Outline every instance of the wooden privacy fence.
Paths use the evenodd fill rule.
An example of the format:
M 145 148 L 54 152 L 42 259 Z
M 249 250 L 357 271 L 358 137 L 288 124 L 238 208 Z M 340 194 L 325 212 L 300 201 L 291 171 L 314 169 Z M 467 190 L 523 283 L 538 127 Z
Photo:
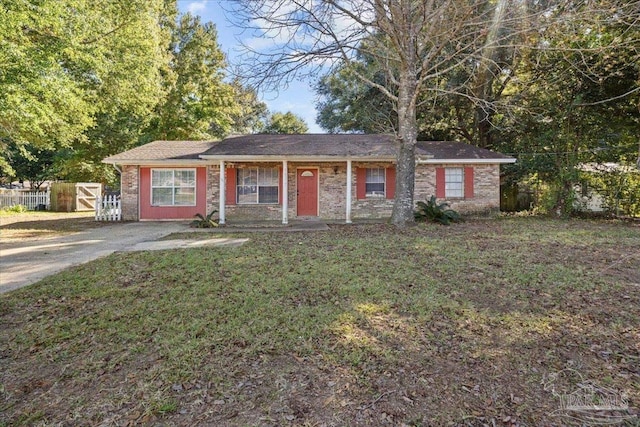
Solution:
M 108 195 L 103 197 L 100 196 L 96 197 L 95 204 L 95 221 L 121 221 L 121 201 L 118 195 Z
M 50 191 L 33 192 L 17 191 L 13 190 L 13 191 L 0 193 L 0 208 L 21 205 L 26 207 L 31 210 L 48 210 L 50 206 Z

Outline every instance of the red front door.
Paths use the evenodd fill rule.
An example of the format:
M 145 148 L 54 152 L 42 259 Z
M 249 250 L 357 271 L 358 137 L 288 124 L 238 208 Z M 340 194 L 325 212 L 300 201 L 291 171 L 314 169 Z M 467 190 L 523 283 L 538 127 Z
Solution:
M 297 216 L 318 216 L 318 169 L 297 169 Z

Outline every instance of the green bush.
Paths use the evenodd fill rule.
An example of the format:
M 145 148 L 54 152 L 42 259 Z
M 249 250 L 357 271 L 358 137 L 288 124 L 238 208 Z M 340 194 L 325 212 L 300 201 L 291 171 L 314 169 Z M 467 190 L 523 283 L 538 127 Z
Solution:
M 26 206 L 17 204 L 19 205 L 15 205 L 8 207 L 1 208 L 3 212 L 12 213 L 23 213 L 28 211 L 28 209 Z
M 213 211 L 206 216 L 206 217 L 199 213 L 195 215 L 196 219 L 191 222 L 191 227 L 196 228 L 214 228 L 219 226 L 218 219 L 213 218 L 214 214 L 218 212 L 217 210 L 213 210 Z
M 461 220 L 459 213 L 454 210 L 449 208 L 449 203 L 445 202 L 438 204 L 435 196 L 431 196 L 426 202 L 418 201 L 416 210 L 414 212 L 414 217 L 417 222 L 424 222 L 428 221 L 433 222 L 438 222 L 444 225 L 448 225 L 453 222 L 460 222 Z
M 635 217 L 640 217 L 640 174 L 630 166 L 623 165 L 620 170 L 616 169 L 596 172 L 584 172 L 581 174 L 582 182 L 586 183 L 595 193 L 600 194 L 603 198 L 603 207 L 609 212 L 619 215 L 625 215 Z

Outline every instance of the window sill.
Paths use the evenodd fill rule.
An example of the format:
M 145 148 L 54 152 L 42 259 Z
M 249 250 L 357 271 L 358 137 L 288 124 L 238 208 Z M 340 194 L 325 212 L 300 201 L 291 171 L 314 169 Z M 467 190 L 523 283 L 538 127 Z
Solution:
M 234 205 L 227 205 L 230 206 L 278 206 L 282 205 L 279 203 L 248 203 L 244 202 L 246 203 L 237 203 Z

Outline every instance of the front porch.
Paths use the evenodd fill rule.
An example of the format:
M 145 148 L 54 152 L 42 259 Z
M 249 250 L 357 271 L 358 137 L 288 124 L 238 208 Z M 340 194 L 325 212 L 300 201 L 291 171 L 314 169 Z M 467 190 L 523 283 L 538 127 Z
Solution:
M 392 162 L 366 162 L 347 159 L 343 161 L 336 160 L 320 162 L 282 160 L 278 162 L 221 160 L 217 169 L 224 172 L 210 181 L 210 185 L 218 184 L 215 189 L 209 188 L 219 196 L 217 205 L 211 207 L 219 212 L 220 224 L 226 224 L 228 220 L 246 222 L 258 220 L 278 221 L 283 225 L 288 225 L 291 219 L 297 220 L 306 219 L 339 220 L 343 223 L 352 223 L 353 217 L 362 218 L 384 219 L 390 217 L 393 204 L 393 193 L 395 186 L 395 168 Z M 368 177 L 367 170 L 378 172 Z M 376 182 L 367 184 L 367 180 Z

